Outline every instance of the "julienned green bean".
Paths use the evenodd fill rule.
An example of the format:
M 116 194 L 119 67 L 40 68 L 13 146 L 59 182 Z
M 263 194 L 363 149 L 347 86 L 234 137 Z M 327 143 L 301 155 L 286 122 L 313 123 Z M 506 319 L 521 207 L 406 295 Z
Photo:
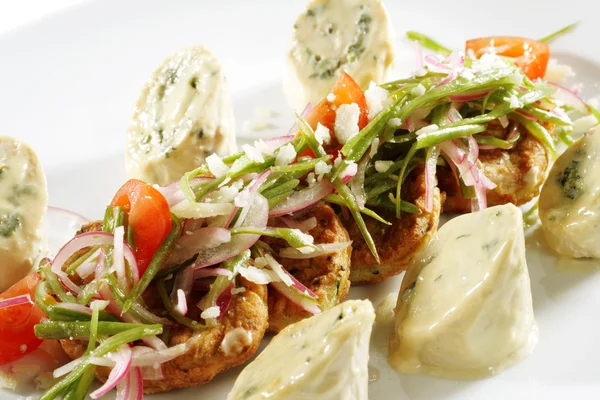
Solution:
M 446 141 L 468 136 L 483 132 L 487 129 L 487 126 L 483 124 L 475 124 L 473 125 L 467 125 L 441 128 L 435 131 L 423 133 L 417 137 L 416 149 L 421 149 L 430 147 Z
M 84 262 L 88 260 L 100 247 L 99 245 L 95 245 L 97 246 L 93 246 L 90 250 L 73 262 L 66 268 L 65 272 L 70 275 L 74 273 L 79 266 Z
M 157 325 L 151 327 L 138 325 L 134 328 L 119 333 L 106 339 L 94 350 L 87 355 L 80 357 L 79 362 L 69 374 L 42 395 L 38 400 L 53 400 L 62 392 L 66 389 L 81 376 L 85 371 L 87 366 L 90 365 L 90 359 L 94 357 L 101 357 L 115 350 L 120 346 L 124 344 L 134 342 L 148 336 L 161 335 L 163 326 Z
M 75 321 L 71 322 L 59 321 L 49 321 L 51 322 L 41 323 L 34 326 L 34 331 L 37 337 L 41 339 L 57 339 L 80 338 L 91 338 L 92 331 L 91 328 L 93 324 L 89 321 L 83 322 Z M 163 327 L 159 324 L 145 325 L 131 323 L 113 322 L 97 321 L 97 335 L 102 336 L 107 335 L 111 336 L 138 327 L 144 327 L 154 329 L 158 327 Z
M 104 217 L 103 221 L 102 228 L 104 232 L 114 233 L 115 229 L 120 226 L 125 226 L 125 212 L 122 206 L 107 206 Z
M 520 138 L 520 133 L 516 132 L 510 140 L 504 140 L 491 136 L 475 135 L 473 136 L 477 143 L 481 145 L 486 145 L 496 147 L 502 149 L 511 149 L 514 145 Z
M 182 224 L 179 218 L 171 214 L 172 224 L 171 230 L 158 249 L 140 280 L 135 286 L 124 304 L 123 312 L 127 312 L 133 304 L 142 294 L 154 279 L 173 250 L 181 234 Z
M 301 162 L 289 165 L 280 166 L 276 166 L 272 168 L 273 173 L 274 172 L 290 173 L 293 172 L 304 171 L 307 173 L 313 170 L 317 163 L 322 162 L 328 162 L 332 157 L 328 155 L 328 156 L 316 158 Z
M 370 217 L 378 221 L 387 225 L 391 225 L 391 223 L 373 211 L 365 207 L 359 210 L 361 213 Z M 330 203 L 335 204 L 346 207 L 348 207 L 347 202 L 343 198 L 336 194 L 331 194 L 326 196 L 323 200 Z
M 556 158 L 556 151 L 553 140 L 549 133 L 542 125 L 535 121 L 529 119 L 518 114 L 514 114 L 518 120 L 525 128 L 530 133 L 543 145 L 547 147 L 554 158 Z
M 313 244 L 306 241 L 306 240 L 298 229 L 284 228 L 261 228 L 242 227 L 230 229 L 231 235 L 248 234 L 254 234 L 276 238 L 284 240 L 291 246 L 295 248 L 310 246 Z
M 77 380 L 72 383 L 67 392 L 64 396 L 62 400 L 84 400 L 87 396 L 91 385 L 95 379 L 96 366 L 91 364 L 86 367 L 81 375 Z
M 407 38 L 410 40 L 419 42 L 424 48 L 428 49 L 446 56 L 453 52 L 449 49 L 430 38 L 420 33 L 413 31 L 408 31 L 406 34 Z
M 383 197 L 377 197 L 379 198 L 368 200 L 367 205 L 375 207 L 379 207 L 385 209 L 389 211 L 395 212 L 396 206 L 389 198 Z M 402 211 L 411 214 L 420 214 L 421 210 L 417 206 L 413 204 L 408 202 L 402 201 Z
M 554 40 L 559 37 L 571 32 L 572 31 L 578 26 L 579 22 L 574 23 L 562 28 L 559 30 L 551 34 L 540 39 L 539 40 L 540 42 L 544 42 L 548 43 Z
M 522 110 L 526 113 L 536 118 L 541 121 L 554 124 L 558 126 L 572 126 L 572 122 L 565 119 L 556 114 L 550 112 L 537 107 L 527 106 Z
M 275 196 L 268 199 L 268 204 L 270 210 L 288 198 L 293 192 L 293 190 L 288 192 Z
M 264 196 L 264 197 L 268 199 L 276 197 L 281 195 L 286 194 L 294 190 L 299 184 L 301 180 L 295 179 L 291 179 L 291 180 L 276 186 L 268 189 L 260 193 Z
M 359 208 L 353 195 L 345 184 L 338 178 L 332 180 L 331 177 L 334 171 L 331 171 L 326 177 L 331 180 L 334 187 L 338 193 L 346 202 L 347 206 L 355 221 L 368 247 L 378 263 L 380 260 L 375 244 L 370 233 L 367 228 Z M 303 118 L 297 115 L 299 129 L 308 144 L 310 148 L 317 157 L 324 157 L 326 154 L 323 148 L 318 142 L 314 136 L 313 130 Z
M 417 151 L 417 147 L 418 142 L 412 145 L 407 154 L 403 162 L 403 164 L 399 174 L 400 180 L 399 178 L 396 186 L 395 205 L 395 209 L 396 217 L 399 218 L 401 214 L 401 188 L 404 178 L 406 171 L 411 160 Z
M 199 322 L 191 319 L 184 316 L 176 310 L 167 292 L 165 285 L 164 279 L 158 279 L 155 283 L 164 306 L 167 311 L 172 318 L 177 322 L 181 324 L 189 327 L 196 330 L 205 329 L 207 326 Z
M 42 276 L 47 283 L 50 289 L 62 302 L 66 302 L 75 303 L 77 299 L 70 293 L 66 292 L 55 273 L 52 271 L 50 263 L 46 258 L 40 262 L 39 271 Z

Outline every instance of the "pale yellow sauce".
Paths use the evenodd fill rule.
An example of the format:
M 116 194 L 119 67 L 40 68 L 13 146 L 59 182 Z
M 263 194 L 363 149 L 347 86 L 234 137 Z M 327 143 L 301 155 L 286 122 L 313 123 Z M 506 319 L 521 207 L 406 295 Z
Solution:
M 0 137 L 0 293 L 22 278 L 28 273 L 36 259 L 41 255 L 43 234 L 42 229 L 42 220 L 45 214 L 47 203 L 47 196 L 46 179 L 40 163 L 35 153 L 30 147 L 14 138 L 8 137 Z
M 589 257 L 600 258 L 600 128 L 594 133 L 590 132 L 579 139 L 558 158 L 552 168 L 541 192 L 539 203 L 539 213 L 545 238 L 550 248 L 559 254 L 567 257 L 582 258 Z
M 440 377 L 472 379 L 490 376 L 520 360 L 531 352 L 537 337 L 525 251 L 521 211 L 512 204 L 489 208 L 480 212 L 464 215 L 451 220 L 442 227 L 428 247 L 421 252 L 409 266 L 401 288 L 396 309 L 395 334 L 390 342 L 389 363 L 402 373 L 425 373 Z
M 307 9 L 297 19 L 293 32 L 292 45 L 287 58 L 288 65 L 284 81 L 284 89 L 289 102 L 295 109 L 300 110 L 309 102 L 314 105 L 326 97 L 343 70 L 348 72 L 364 91 L 372 80 L 377 83 L 384 81 L 392 67 L 394 55 L 392 43 L 393 37 L 387 13 L 380 0 L 314 0 L 307 5 Z
M 371 303 L 367 300 L 355 300 L 345 302 L 322 313 L 296 323 L 282 330 L 259 356 L 242 371 L 228 396 L 229 400 L 255 399 L 290 400 L 303 399 L 344 400 L 348 399 L 363 400 L 368 399 L 368 387 L 369 377 L 368 368 L 370 332 L 375 316 Z
M 219 60 L 205 47 L 198 45 L 186 49 L 169 57 L 162 66 L 157 69 L 140 94 L 128 133 L 127 152 L 127 166 L 130 176 L 163 185 L 178 179 L 186 172 L 202 164 L 207 156 L 214 153 L 223 156 L 236 150 L 233 115 L 229 92 Z

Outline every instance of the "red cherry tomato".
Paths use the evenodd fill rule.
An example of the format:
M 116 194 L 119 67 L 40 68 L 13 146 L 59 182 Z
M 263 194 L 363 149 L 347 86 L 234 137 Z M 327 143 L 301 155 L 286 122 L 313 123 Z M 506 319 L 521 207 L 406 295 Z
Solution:
M 34 304 L 24 304 L 0 309 L 0 365 L 16 360 L 33 351 L 43 342 L 35 336 L 33 327 L 40 322 L 41 318 L 45 317 L 44 313 Z M 0 299 L 6 299 L 26 294 L 30 294 L 32 302 L 35 296 L 35 289 L 41 278 L 36 272 L 27 276 L 0 295 Z
M 531 79 L 544 78 L 550 54 L 549 46 L 546 43 L 527 38 L 506 36 L 496 36 L 494 37 L 489 37 L 473 39 L 466 42 L 466 51 L 472 50 L 478 59 L 485 53 L 493 53 L 510 59 Z
M 151 186 L 139 180 L 131 179 L 124 184 L 118 191 L 110 204 L 114 206 L 122 206 L 128 213 L 128 223 L 133 231 L 134 243 L 134 249 L 138 265 L 140 276 L 144 273 L 159 247 L 171 229 L 171 218 L 169 206 L 163 195 Z

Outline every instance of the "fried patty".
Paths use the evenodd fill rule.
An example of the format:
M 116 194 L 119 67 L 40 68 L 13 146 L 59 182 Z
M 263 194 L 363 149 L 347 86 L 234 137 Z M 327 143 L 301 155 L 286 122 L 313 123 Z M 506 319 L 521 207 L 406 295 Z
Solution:
M 144 394 L 162 392 L 174 389 L 195 386 L 208 382 L 218 374 L 247 361 L 256 351 L 265 333 L 268 323 L 267 290 L 266 285 L 259 285 L 238 276 L 238 287 L 243 287 L 245 291 L 233 295 L 231 303 L 226 313 L 219 321 L 218 325 L 195 332 L 190 328 L 180 325 L 175 325 L 171 330 L 169 338 L 169 347 L 184 343 L 189 340 L 191 345 L 186 353 L 162 365 L 162 372 L 165 378 L 158 380 L 144 380 Z M 233 353 L 226 354 L 220 346 L 227 334 L 238 328 L 242 329 L 250 334 L 252 340 L 247 344 L 240 344 Z M 85 352 L 87 344 L 79 340 L 61 340 L 62 347 L 69 356 L 74 359 L 79 357 Z M 97 367 L 97 377 L 102 381 L 106 381 L 111 368 Z M 101 223 L 96 222 L 83 227 L 79 233 L 101 229 Z M 188 317 L 200 321 L 200 310 L 196 307 L 190 307 Z M 200 299 L 190 300 L 193 305 Z
M 402 187 L 402 199 L 412 202 L 420 209 L 420 213 L 416 214 L 402 213 L 398 220 L 392 211 L 380 209 L 375 210 L 381 216 L 392 223 L 392 225 L 386 225 L 364 215 L 366 225 L 375 243 L 381 261 L 379 265 L 363 238 L 361 232 L 352 218 L 343 221 L 353 242 L 352 258 L 350 279 L 353 284 L 375 283 L 400 273 L 406 269 L 409 262 L 417 252 L 426 245 L 437 230 L 443 197 L 438 189 L 434 188 L 433 207 L 432 212 L 427 212 L 425 206 L 425 169 L 423 165 L 418 165 L 407 177 Z
M 506 150 L 500 149 L 480 150 L 479 159 L 483 165 L 484 174 L 498 187 L 486 190 L 488 207 L 510 203 L 518 206 L 526 203 L 539 195 L 545 177 L 549 162 L 546 150 L 531 134 L 522 132 L 520 138 L 512 149 Z M 437 167 L 438 185 L 441 191 L 446 193 L 446 199 L 443 206 L 445 212 L 463 213 L 471 211 L 471 200 L 463 197 L 457 180 L 452 171 L 446 167 Z
M 340 303 L 346 296 L 350 287 L 350 263 L 352 251 L 351 246 L 338 252 L 309 259 L 291 259 L 278 257 L 279 249 L 289 246 L 282 240 L 266 237 L 262 239 L 274 249 L 276 258 L 286 270 L 318 296 L 318 303 L 322 311 L 328 309 Z M 314 237 L 314 244 L 346 242 L 350 240 L 348 233 L 331 207 L 324 203 L 320 203 L 304 211 L 299 219 L 305 219 L 314 216 L 317 220 L 317 226 L 308 232 Z M 269 331 L 278 332 L 289 325 L 312 315 L 288 299 L 273 288 L 269 287 L 268 299 L 269 315 Z M 282 221 L 273 217 L 269 222 L 269 226 L 280 227 L 286 226 Z

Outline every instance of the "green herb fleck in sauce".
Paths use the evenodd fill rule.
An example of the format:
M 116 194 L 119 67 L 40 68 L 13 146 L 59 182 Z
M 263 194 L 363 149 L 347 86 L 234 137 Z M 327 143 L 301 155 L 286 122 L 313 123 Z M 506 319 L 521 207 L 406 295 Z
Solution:
M 0 212 L 0 235 L 7 238 L 12 236 L 21 223 L 19 214 L 11 214 L 4 212 Z
M 574 200 L 579 197 L 582 193 L 583 189 L 583 180 L 580 174 L 581 162 L 577 160 L 572 160 L 570 164 L 563 171 L 557 175 L 557 183 L 562 187 L 563 195 L 569 199 Z

